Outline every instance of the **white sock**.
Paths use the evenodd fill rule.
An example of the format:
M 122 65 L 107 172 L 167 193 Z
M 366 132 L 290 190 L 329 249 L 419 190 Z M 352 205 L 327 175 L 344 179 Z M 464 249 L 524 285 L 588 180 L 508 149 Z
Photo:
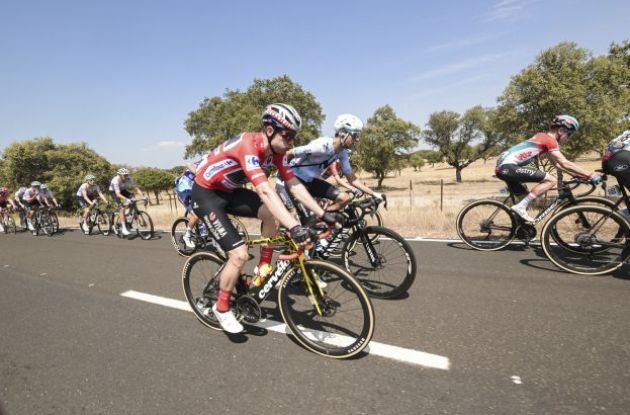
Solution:
M 526 197 L 521 200 L 516 206 L 516 207 L 520 208 L 527 209 L 529 203 L 536 199 L 536 195 L 532 194 L 534 193 L 529 193 Z

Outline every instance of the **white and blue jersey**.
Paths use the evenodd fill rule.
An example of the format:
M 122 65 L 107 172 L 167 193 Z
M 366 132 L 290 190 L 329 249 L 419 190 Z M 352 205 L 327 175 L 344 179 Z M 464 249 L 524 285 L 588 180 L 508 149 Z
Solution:
M 187 210 L 191 210 L 191 205 L 192 189 L 196 173 L 186 169 L 182 176 L 178 177 L 175 181 L 176 192 L 180 200 Z
M 312 141 L 306 145 L 294 148 L 293 151 L 294 157 L 289 164 L 295 175 L 301 180 L 305 182 L 310 182 L 316 178 L 320 178 L 327 168 L 339 158 L 342 172 L 346 175 L 352 173 L 352 169 L 349 159 L 349 151 L 344 148 L 339 153 L 335 153 L 333 142 L 333 138 L 327 137 L 322 137 Z

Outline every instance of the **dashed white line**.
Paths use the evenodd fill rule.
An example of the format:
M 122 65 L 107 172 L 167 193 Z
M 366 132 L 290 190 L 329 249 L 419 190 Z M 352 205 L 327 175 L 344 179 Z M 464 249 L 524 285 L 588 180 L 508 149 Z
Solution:
M 438 355 L 401 347 L 395 346 L 373 341 L 371 341 L 369 345 L 365 350 L 366 353 L 410 364 L 419 365 L 425 367 L 443 370 L 450 370 L 450 361 L 448 357 Z M 187 302 L 136 291 L 130 290 L 119 294 L 124 297 L 184 311 L 192 312 Z M 262 320 L 254 325 L 275 332 L 285 334 L 290 334 L 290 329 L 283 323 L 271 320 Z

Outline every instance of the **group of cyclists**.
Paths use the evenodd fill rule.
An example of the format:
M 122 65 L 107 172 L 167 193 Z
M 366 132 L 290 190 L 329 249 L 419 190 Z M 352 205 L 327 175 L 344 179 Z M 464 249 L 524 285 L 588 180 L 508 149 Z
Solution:
M 59 206 L 57 201 L 52 191 L 44 184 L 34 180 L 29 187 L 20 187 L 12 196 L 8 188 L 4 186 L 0 188 L 0 217 L 4 218 L 8 214 L 13 210 L 24 212 L 24 217 L 25 221 L 22 225 L 31 231 L 35 231 L 33 222 L 33 218 L 36 209 L 40 207 L 51 208 Z M 4 232 L 4 219 L 0 223 L 0 232 Z
M 295 108 L 288 104 L 274 103 L 266 107 L 261 115 L 262 131 L 245 132 L 222 143 L 197 163 L 189 164 L 176 182 L 177 195 L 191 216 L 183 239 L 187 247 L 195 248 L 191 235 L 202 216 L 207 230 L 226 254 L 227 260 L 219 275 L 219 295 L 211 310 L 223 329 L 231 334 L 244 330 L 231 308 L 232 293 L 249 255 L 245 241 L 229 218 L 228 214 L 261 219 L 261 236 L 270 238 L 277 233 L 280 224 L 298 245 L 306 246 L 312 243 L 308 225 L 295 213 L 297 203 L 314 219 L 332 226 L 343 222 L 344 216 L 340 212 L 352 199 L 352 193 L 362 193 L 381 200 L 383 195 L 372 190 L 356 176 L 350 163 L 350 151 L 360 140 L 363 123 L 356 115 L 340 114 L 334 124 L 334 136 L 318 138 L 305 145 L 296 147 L 295 142 L 303 121 Z M 594 185 L 602 182 L 602 175 L 588 170 L 568 160 L 560 150 L 560 146 L 579 130 L 580 124 L 572 115 L 557 115 L 547 131 L 538 133 L 529 139 L 511 147 L 500 155 L 497 161 L 495 173 L 515 195 L 522 197 L 511 209 L 528 223 L 534 221 L 527 213 L 527 205 L 554 187 L 557 179 L 550 173 L 528 166 L 537 157 L 547 154 L 557 167 L 576 176 L 589 179 Z M 0 188 L 0 214 L 10 206 L 27 211 L 28 228 L 32 230 L 31 220 L 35 206 L 58 206 L 51 191 L 39 182 L 32 182 L 30 188 L 19 188 L 12 200 L 6 187 Z M 630 129 L 612 140 L 603 158 L 603 171 L 618 178 L 621 184 L 630 188 Z M 130 235 L 124 221 L 125 207 L 134 197 L 133 192 L 143 194 L 131 177 L 128 169 L 122 167 L 111 181 L 108 190 L 118 209 L 123 235 Z M 76 194 L 78 203 L 83 209 L 82 230 L 87 233 L 86 221 L 91 207 L 100 200 L 109 203 L 92 176 L 88 174 Z M 264 278 L 271 270 L 273 246 L 262 245 L 260 251 L 260 260 L 254 271 L 257 277 Z M 278 171 L 274 185 L 268 179 L 268 172 L 273 167 Z M 339 187 L 324 179 L 328 176 L 336 177 Z M 316 198 L 330 201 L 325 210 Z M 530 191 L 525 187 L 526 182 L 537 183 Z M 349 184 L 338 179 L 340 170 Z M 253 191 L 243 186 L 247 182 L 251 183 Z
M 21 225 L 36 234 L 33 219 L 36 210 L 40 208 L 58 208 L 59 204 L 50 188 L 38 181 L 33 181 L 29 187 L 20 187 L 12 197 L 7 187 L 0 188 L 0 217 L 4 217 L 13 211 L 17 211 L 24 214 L 25 223 Z M 115 177 L 110 181 L 109 192 L 111 197 L 118 208 L 120 217 L 122 235 L 131 235 L 124 220 L 125 208 L 135 197 L 134 193 L 144 196 L 143 194 L 131 177 L 130 171 L 126 168 L 120 168 Z M 107 205 L 109 202 L 95 181 L 95 175 L 88 174 L 77 191 L 76 196 L 78 204 L 82 209 L 81 228 L 84 233 L 88 235 L 87 218 L 91 208 L 97 203 L 99 198 Z M 0 232 L 4 232 L 3 221 L 0 221 Z

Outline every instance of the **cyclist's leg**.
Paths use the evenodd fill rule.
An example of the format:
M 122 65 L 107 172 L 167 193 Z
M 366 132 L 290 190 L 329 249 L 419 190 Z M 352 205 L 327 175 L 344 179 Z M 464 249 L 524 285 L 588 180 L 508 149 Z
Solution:
M 219 295 L 213 311 L 224 330 L 234 333 L 242 331 L 243 327 L 236 319 L 230 308 L 231 297 L 243 267 L 248 259 L 247 246 L 232 224 L 227 214 L 227 210 L 233 195 L 229 193 L 209 190 L 195 184 L 192 193 L 193 209 L 196 215 L 207 219 L 210 233 L 228 256 L 228 260 L 219 275 Z
M 523 187 L 518 186 L 524 182 L 533 182 L 537 183 L 525 197 L 520 202 L 513 206 L 513 209 L 522 217 L 527 220 L 531 220 L 531 218 L 527 217 L 526 210 L 529 204 L 538 197 L 554 187 L 556 180 L 554 176 L 537 169 L 519 166 L 515 164 L 507 164 L 498 167 L 496 173 L 498 177 L 506 182 L 516 196 L 523 192 Z
M 328 206 L 326 210 L 333 211 L 339 210 L 342 207 L 349 203 L 350 199 L 347 193 L 341 191 L 336 187 L 327 181 L 315 178 L 310 182 L 302 182 L 312 196 L 319 199 L 327 199 L 333 201 L 334 203 Z
M 624 186 L 628 190 L 630 190 L 630 151 L 623 150 L 616 153 L 609 159 L 602 162 L 602 166 L 604 173 L 614 176 L 620 185 Z M 630 214 L 628 210 L 630 207 L 626 206 L 626 208 L 620 210 L 620 212 L 625 218 L 630 218 Z

